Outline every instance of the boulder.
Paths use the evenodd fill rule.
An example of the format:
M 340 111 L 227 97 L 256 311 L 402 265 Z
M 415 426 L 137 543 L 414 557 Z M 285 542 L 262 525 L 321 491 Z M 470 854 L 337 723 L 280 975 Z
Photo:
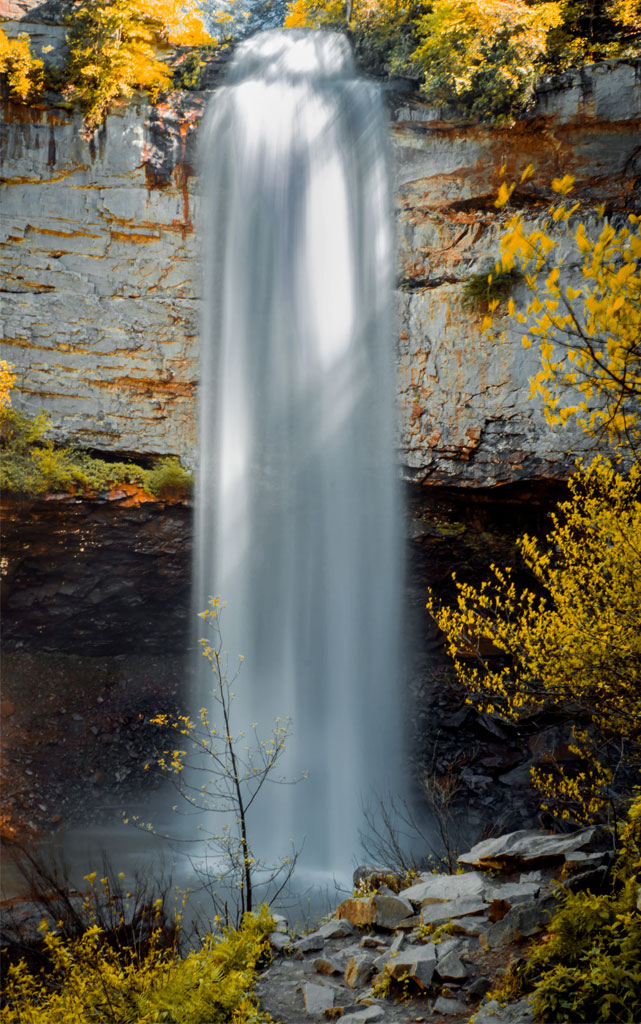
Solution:
M 592 852 L 596 850 L 608 850 L 611 846 L 611 839 L 603 828 L 598 825 L 567 834 L 552 834 L 536 830 L 521 830 L 496 838 L 483 841 L 477 844 L 468 852 L 458 857 L 458 863 L 486 869 L 515 870 L 522 866 L 534 866 L 540 862 L 561 861 L 578 851 Z
M 492 981 L 489 977 L 483 976 L 479 976 L 472 981 L 466 989 L 470 997 L 474 999 L 481 998 L 492 988 Z
M 305 953 L 323 949 L 325 941 L 324 937 L 317 932 L 314 932 L 297 940 L 295 946 L 301 953 Z
M 396 895 L 390 892 L 376 894 L 373 899 L 376 910 L 375 924 L 379 927 L 393 931 L 399 923 L 413 914 L 413 908 L 408 899 Z
M 371 954 L 361 953 L 350 958 L 345 971 L 345 983 L 351 988 L 357 988 L 362 986 L 367 983 L 374 972 L 374 963 L 375 959 Z
M 326 975 L 338 974 L 342 974 L 342 969 L 339 963 L 334 959 L 327 957 L 321 957 L 314 959 L 313 964 L 314 970 L 318 973 Z
M 458 875 L 433 875 L 425 874 L 421 876 L 421 881 L 402 891 L 398 896 L 415 903 L 422 904 L 456 899 L 461 897 L 482 896 L 488 883 L 487 878 L 479 872 L 474 871 Z
M 527 902 L 537 895 L 541 887 L 540 883 L 532 882 L 522 882 L 514 883 L 504 882 L 506 883 L 488 887 L 485 894 L 485 898 L 490 902 L 497 900 L 504 901 L 511 906 L 520 903 Z
M 467 917 L 457 919 L 452 922 L 452 934 L 457 935 L 461 935 L 471 937 L 479 937 L 486 932 L 488 928 L 488 924 L 486 918 L 468 918 Z
M 272 948 L 277 952 L 281 952 L 290 945 L 290 937 L 283 933 L 276 931 L 268 934 L 268 940 Z
M 375 1005 L 371 1005 L 365 1007 L 361 1010 L 345 1015 L 340 1018 L 341 1024 L 372 1024 L 372 1022 L 379 1021 L 385 1016 L 385 1012 L 381 1006 Z
M 353 874 L 353 884 L 355 889 L 362 885 L 370 890 L 378 889 L 382 886 L 389 886 L 395 893 L 400 888 L 402 880 L 400 874 L 394 870 L 388 867 L 364 864 L 357 867 Z
M 345 919 L 353 925 L 361 926 L 375 923 L 377 914 L 377 908 L 372 897 L 356 897 L 345 900 L 339 904 L 336 913 L 336 917 L 340 919 Z
M 524 905 L 515 906 L 500 920 L 490 926 L 485 933 L 480 936 L 481 946 L 485 949 L 497 948 L 510 942 L 529 937 L 540 931 L 547 925 L 556 905 L 555 897 L 551 896 L 545 899 L 536 900 Z
M 332 939 L 345 937 L 353 932 L 354 927 L 347 918 L 338 919 L 334 918 L 318 928 L 316 934 L 320 935 L 325 939 Z
M 533 1024 L 533 1015 L 531 1007 L 527 999 L 523 999 L 501 1007 L 497 1000 L 490 1000 L 481 1006 L 474 1018 L 475 1024 Z
M 437 964 L 436 971 L 442 981 L 456 981 L 460 982 L 467 978 L 469 972 L 454 950 L 452 950 L 441 958 L 439 957 Z
M 306 1014 L 310 1016 L 322 1014 L 327 1010 L 334 1006 L 335 993 L 333 988 L 320 984 L 309 982 L 304 984 L 303 989 L 303 995 Z
M 379 951 L 383 948 L 387 948 L 387 940 L 378 935 L 365 935 L 360 939 L 359 946 L 361 948 L 366 948 L 375 949 Z
M 437 959 L 439 962 L 453 950 L 455 950 L 459 953 L 467 945 L 464 940 L 457 938 L 453 938 L 449 939 L 446 939 L 435 945 L 436 949 Z
M 423 924 L 437 924 L 451 919 L 480 914 L 487 910 L 487 904 L 482 900 L 476 897 L 463 897 L 445 902 L 423 904 L 420 917 Z
M 411 946 L 388 959 L 384 966 L 385 971 L 393 977 L 399 979 L 407 976 L 417 985 L 426 990 L 431 983 L 436 966 L 437 959 L 435 946 L 431 943 L 420 946 Z
M 288 932 L 288 923 L 287 919 L 283 916 L 278 914 L 271 914 L 272 918 L 274 922 L 274 931 L 283 934 Z

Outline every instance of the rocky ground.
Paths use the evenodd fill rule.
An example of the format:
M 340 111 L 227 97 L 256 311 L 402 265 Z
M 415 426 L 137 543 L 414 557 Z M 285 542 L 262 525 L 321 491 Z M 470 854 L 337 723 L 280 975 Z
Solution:
M 342 901 L 334 915 L 311 934 L 290 934 L 285 918 L 277 918 L 277 929 L 270 937 L 275 960 L 260 978 L 257 990 L 262 1005 L 280 1024 L 303 1024 L 341 1019 L 342 1024 L 408 1024 L 413 1021 L 434 1024 L 533 1024 L 532 1012 L 527 999 L 503 1006 L 491 994 L 511 961 L 522 958 L 537 935 L 543 932 L 556 904 L 557 879 L 562 875 L 575 890 L 604 877 L 610 855 L 608 838 L 603 829 L 593 827 L 563 836 L 523 830 L 478 844 L 459 858 L 460 874 L 422 874 L 411 886 L 396 892 L 381 883 L 382 874 L 362 867 L 354 875 L 360 891 L 378 885 L 374 892 Z M 384 875 L 394 885 L 393 872 Z

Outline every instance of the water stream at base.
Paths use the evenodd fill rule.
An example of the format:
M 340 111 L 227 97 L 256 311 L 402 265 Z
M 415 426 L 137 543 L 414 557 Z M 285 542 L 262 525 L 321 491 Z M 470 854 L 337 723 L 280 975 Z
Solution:
M 220 625 L 231 665 L 243 654 L 234 707 L 236 729 L 249 730 L 253 721 L 267 734 L 277 716 L 290 717 L 292 733 L 278 775 L 308 775 L 298 786 L 267 786 L 249 813 L 250 840 L 267 859 L 287 854 L 290 840 L 303 848 L 300 864 L 309 871 L 347 873 L 358 853 L 364 806 L 373 794 L 400 790 L 400 716 L 398 624 L 401 565 L 399 499 L 394 444 L 394 382 L 391 300 L 392 238 L 386 121 L 378 86 L 356 77 L 348 42 L 341 35 L 292 30 L 263 32 L 239 46 L 226 85 L 215 93 L 203 127 L 202 179 L 207 201 L 205 311 L 200 386 L 200 458 L 195 537 L 195 610 L 204 609 L 211 594 L 228 602 Z M 202 660 L 194 705 L 205 706 L 212 680 L 207 663 Z

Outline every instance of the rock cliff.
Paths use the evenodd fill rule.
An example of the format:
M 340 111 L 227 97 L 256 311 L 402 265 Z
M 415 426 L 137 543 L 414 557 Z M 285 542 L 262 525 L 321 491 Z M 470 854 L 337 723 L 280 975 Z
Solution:
M 54 436 L 99 450 L 142 455 L 177 454 L 190 463 L 194 457 L 200 287 L 196 161 L 198 126 L 208 94 L 175 92 L 153 107 L 144 100 L 113 109 L 104 126 L 89 141 L 81 138 L 79 117 L 51 104 L 29 107 L 4 102 L 0 141 L 0 249 L 3 356 L 19 368 L 19 393 L 13 404 L 31 413 L 43 407 L 51 414 Z M 502 163 L 513 176 L 532 161 L 539 174 L 529 194 L 533 217 L 539 212 L 543 183 L 558 173 L 576 174 L 580 194 L 616 210 L 639 205 L 641 90 L 641 61 L 600 64 L 546 83 L 531 117 L 508 130 L 446 122 L 420 103 L 392 97 L 391 138 L 396 163 L 399 231 L 398 344 L 401 458 L 413 479 L 468 485 L 566 475 L 583 438 L 549 430 L 538 408 L 527 400 L 527 379 L 535 367 L 536 353 L 524 351 L 516 338 L 501 346 L 480 335 L 480 313 L 464 308 L 462 289 L 467 278 L 495 258 L 500 219 L 493 205 Z

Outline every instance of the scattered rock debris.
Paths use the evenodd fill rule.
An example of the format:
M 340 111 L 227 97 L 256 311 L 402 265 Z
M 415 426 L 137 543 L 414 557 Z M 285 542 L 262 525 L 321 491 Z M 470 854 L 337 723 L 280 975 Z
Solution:
M 475 870 L 453 875 L 425 874 L 397 895 L 383 885 L 378 892 L 343 900 L 332 918 L 308 935 L 287 933 L 282 917 L 270 939 L 275 958 L 259 979 L 257 991 L 262 1007 L 283 1024 L 303 1024 L 339 1020 L 344 1024 L 411 1024 L 466 1024 L 473 1019 L 476 1024 L 532 1024 L 533 1016 L 527 999 L 505 1006 L 488 997 L 511 961 L 524 956 L 534 937 L 544 931 L 557 902 L 556 889 L 560 877 L 580 873 L 582 861 L 607 863 L 610 853 L 608 836 L 596 827 L 560 836 L 526 829 L 480 844 L 459 858 L 459 864 L 474 864 Z M 360 867 L 354 874 L 358 884 L 368 872 Z M 503 916 L 497 917 L 497 904 Z

